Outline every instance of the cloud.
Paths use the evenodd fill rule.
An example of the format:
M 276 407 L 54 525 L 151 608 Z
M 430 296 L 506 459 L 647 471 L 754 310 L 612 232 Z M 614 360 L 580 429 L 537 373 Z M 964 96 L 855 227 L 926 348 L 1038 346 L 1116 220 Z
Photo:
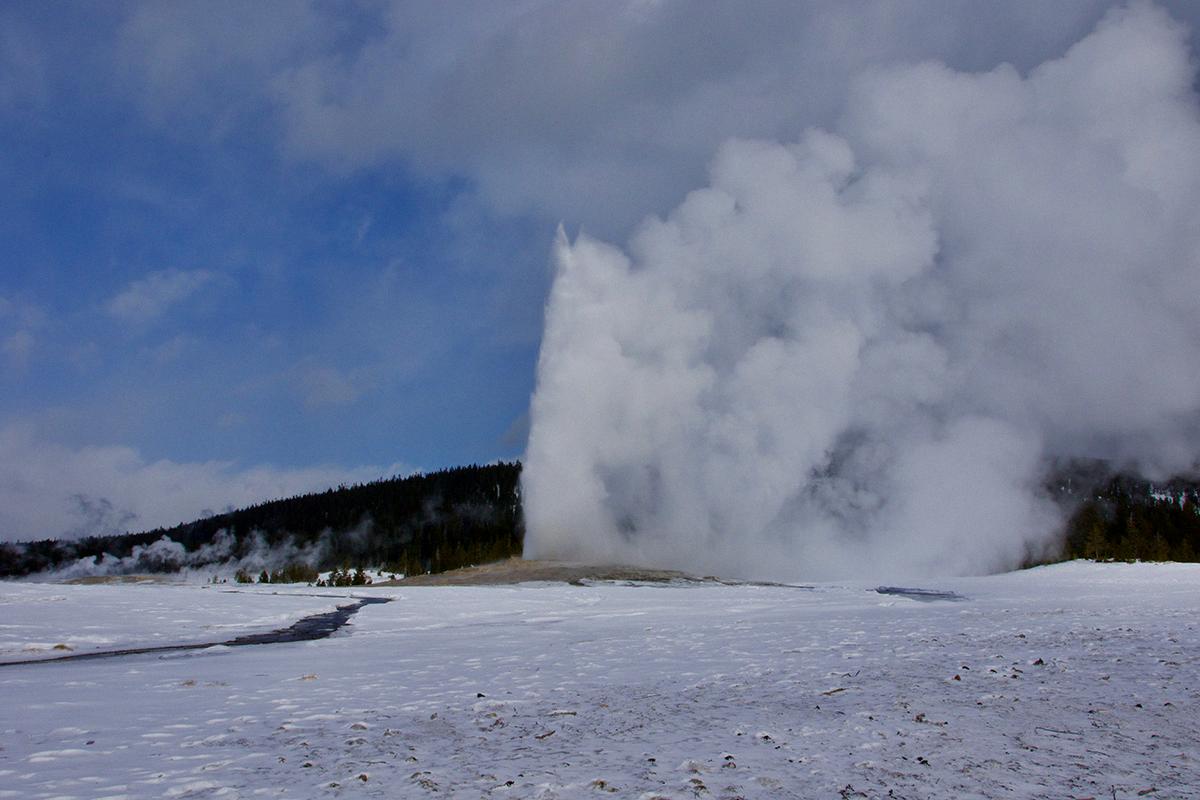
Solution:
M 343 172 L 398 161 L 431 175 L 467 175 L 491 206 L 507 214 L 536 213 L 587 225 L 590 230 L 623 235 L 647 211 L 663 211 L 702 178 L 704 165 L 719 143 L 731 137 L 792 138 L 811 125 L 831 126 L 839 116 L 851 78 L 872 65 L 935 58 L 961 69 L 981 69 L 1005 60 L 1027 69 L 1064 48 L 1098 19 L 1107 2 L 936 3 L 836 2 L 759 2 L 751 7 L 711 4 L 700 14 L 687 2 L 580 4 L 477 4 L 471 11 L 435 9 L 400 3 L 386 5 L 375 34 L 352 49 L 283 66 L 272 72 L 271 84 L 287 152 Z
M 193 336 L 181 334 L 172 337 L 151 347 L 147 347 L 143 351 L 144 355 L 158 366 L 163 367 L 177 362 L 196 344 Z
M 607 240 L 624 243 L 648 212 L 665 217 L 704 177 L 716 151 L 727 170 L 708 182 L 739 198 L 738 172 L 757 170 L 755 158 L 788 165 L 770 145 L 813 152 L 798 158 L 805 168 L 831 171 L 826 184 L 808 179 L 835 228 L 811 222 L 812 238 L 799 243 L 817 271 L 804 280 L 830 282 L 843 245 L 856 265 L 852 282 L 865 309 L 912 336 L 889 340 L 856 315 L 827 344 L 851 350 L 856 336 L 870 344 L 853 376 L 863 416 L 940 404 L 945 385 L 961 385 L 974 402 L 991 393 L 1004 415 L 980 401 L 977 417 L 1002 421 L 1022 401 L 1026 418 L 1007 421 L 1018 433 L 1042 429 L 1062 450 L 1083 439 L 1102 451 L 1144 451 L 1122 430 L 1083 432 L 1037 420 L 1058 418 L 1071 393 L 1031 386 L 1051 373 L 1018 368 L 1027 353 L 1046 342 L 1054 327 L 1013 330 L 1004 325 L 1005 306 L 958 301 L 988 287 L 986 259 L 974 270 L 942 269 L 974 241 L 985 202 L 964 192 L 947 165 L 967 160 L 963 136 L 990 141 L 994 130 L 976 118 L 950 121 L 945 142 L 927 126 L 905 135 L 899 109 L 884 114 L 889 86 L 936 118 L 940 96 L 916 91 L 924 82 L 938 87 L 951 114 L 977 114 L 1032 141 L 1000 137 L 1018 154 L 1057 140 L 1055 116 L 1035 102 L 1037 93 L 1062 101 L 1060 134 L 1077 136 L 1081 114 L 1094 113 L 1097 130 L 1113 131 L 1125 108 L 1078 84 L 1062 92 L 1033 73 L 1087 33 L 1113 4 L 1107 0 L 906 3 L 889 0 L 766 0 L 749 5 L 634 0 L 597 5 L 542 2 L 436 4 L 295 2 L 282 5 L 194 0 L 124 3 L 95 31 L 63 41 L 86 43 L 86 58 L 44 59 L 52 91 L 74 86 L 82 62 L 91 76 L 83 120 L 99 108 L 141 109 L 120 134 L 153 149 L 146 168 L 191 151 L 218 176 L 256 175 L 246 186 L 301 186 L 304 197 L 250 232 L 293 242 L 276 256 L 260 260 L 248 235 L 221 263 L 272 263 L 255 288 L 283 297 L 313 276 L 335 275 L 315 293 L 350 298 L 331 331 L 325 319 L 305 319 L 305 331 L 277 324 L 280 357 L 239 353 L 229 362 L 271 379 L 304 400 L 345 403 L 363 390 L 396 387 L 400 372 L 430 381 L 455 373 L 442 358 L 462 358 L 463 324 L 491 349 L 517 326 L 492 323 L 513 308 L 528 332 L 542 307 L 544 247 L 529 243 L 558 220 Z M 1038 170 L 1062 178 L 1063 192 L 1036 181 L 1028 201 L 1071 230 L 1078 220 L 1053 200 L 1092 192 L 1069 179 L 1105 147 L 1090 141 L 1035 165 L 1001 153 L 978 152 L 963 173 L 986 186 L 999 186 L 991 172 Z M 464 224 L 479 247 L 454 251 L 456 262 L 502 264 L 469 286 L 421 271 L 428 227 L 394 222 L 407 202 L 448 212 L 428 228 L 450 229 L 457 209 L 475 209 Z M 330 268 L 321 231 L 294 232 L 287 222 L 299 208 L 347 209 L 338 234 L 349 243 L 362 213 L 376 214 L 351 263 Z M 1148 325 L 1172 344 L 1186 328 L 1177 312 L 1137 319 L 1098 291 L 1091 322 L 1047 344 L 1049 363 L 1099 329 L 1108 309 L 1126 326 Z M 738 284 L 727 299 L 768 332 L 788 332 L 790 297 Z M 1188 171 L 1156 171 L 1155 150 L 1179 145 L 1146 135 L 1140 153 L 1106 144 L 1130 159 L 1129 178 L 1187 194 Z M 213 220 L 202 190 L 166 186 L 184 173 L 118 177 L 184 200 L 170 214 Z M 362 260 L 407 247 L 409 235 L 421 242 L 396 258 L 400 273 L 388 295 L 362 290 Z M 1081 57 L 1072 63 L 1129 94 L 1128 76 L 1168 74 L 1157 61 L 1121 60 L 1110 77 Z M 750 243 L 761 234 L 747 219 L 744 247 L 728 239 L 725 254 L 769 273 L 780 252 L 759 252 Z M 1002 257 L 1036 263 L 1023 232 L 1045 230 L 1035 219 L 995 242 Z M 913 209 L 926 212 L 937 249 L 932 269 L 921 260 L 920 225 L 888 214 Z M 884 277 L 871 265 L 893 245 L 903 245 L 909 278 Z M 733 360 L 759 337 L 748 333 L 712 344 L 712 358 Z M 790 356 L 764 345 L 744 369 L 765 370 Z M 1132 384 L 1114 386 L 1114 399 L 1089 397 L 1099 411 L 1125 408 Z M 949 440 L 982 441 L 992 429 L 980 424 L 942 432 Z M 123 392 L 122 355 L 104 344 L 106 373 Z M 649 235 L 645 253 L 627 246 L 634 272 L 655 271 Z M 1032 279 L 998 294 L 1006 303 L 1047 288 Z M 304 382 L 294 362 L 299 352 L 329 372 Z M 1114 358 L 1152 363 L 1162 357 L 1118 345 Z M 703 231 L 708 210 L 697 202 L 684 232 Z M 1185 274 L 1166 302 L 1184 306 L 1192 285 Z M 1161 442 L 1165 429 L 1148 410 L 1143 437 Z M 1200 6 L 1189 0 L 1168 0 L 1168 7 L 1200 20 Z M 879 299 L 874 281 L 895 280 L 896 297 Z M 958 314 L 969 337 L 949 343 L 941 336 L 959 323 Z M 797 202 L 786 182 L 767 181 L 787 204 Z M 987 372 L 989 347 L 1013 364 Z M 638 358 L 637 322 L 620 343 Z M 1025 111 L 992 109 L 1008 91 Z M 836 179 L 843 149 L 853 167 L 844 185 Z M 343 207 L 342 198 L 372 185 L 367 199 Z M 888 124 L 875 139 L 865 127 L 874 114 Z M 821 282 L 818 296 L 853 304 Z M 896 397 L 887 386 L 910 381 L 912 394 Z M 761 228 L 789 226 L 763 211 Z M 830 133 L 824 154 L 810 128 Z M 1121 369 L 1113 382 L 1137 379 L 1136 370 Z M 1115 183 L 1114 204 L 1135 184 Z M 660 293 L 669 310 L 682 289 Z M 1173 396 L 1186 397 L 1187 378 L 1179 378 Z M 678 325 L 693 325 L 688 303 Z M 120 28 L 114 55 L 109 25 Z M 1098 283 L 1129 288 L 1113 276 Z M 479 313 L 488 302 L 505 312 Z M 111 161 L 119 173 L 134 162 Z M 858 170 L 880 177 L 860 182 Z M 1187 411 L 1174 424 L 1187 430 Z
M 31 426 L 13 423 L 0 428 L 0 540 L 23 540 L 144 530 L 200 518 L 207 509 L 240 507 L 261 501 L 409 472 L 410 468 L 402 464 L 348 467 L 330 465 L 291 469 L 262 465 L 244 467 L 228 461 L 186 462 L 147 459 L 135 449 L 121 445 L 70 447 L 45 439 Z
M 13 300 L 0 295 L 0 351 L 3 355 L 8 368 L 13 372 L 20 372 L 27 367 L 38 341 L 35 331 L 45 328 L 47 323 L 47 315 L 39 306 L 22 300 Z
M 216 280 L 216 274 L 207 270 L 186 270 L 168 269 L 152 272 L 135 281 L 109 300 L 105 307 L 111 315 L 126 322 L 145 323 L 158 319 L 172 307 L 188 299 L 202 288 Z
M 218 429 L 225 430 L 236 428 L 245 424 L 247 420 L 246 416 L 238 412 L 231 411 L 222 413 L 217 417 L 216 426 Z
M 507 447 L 524 449 L 528 440 L 531 422 L 528 412 L 524 412 L 513 419 L 500 438 L 500 442 Z
M 20 327 L 35 328 L 45 324 L 47 317 L 46 313 L 40 306 L 22 299 L 11 299 L 0 295 L 0 322 L 9 322 Z
M 306 1 L 287 5 L 226 3 L 217 14 L 207 2 L 137 3 L 123 23 L 118 57 L 128 73 L 130 90 L 151 120 L 172 120 L 178 131 L 207 142 L 224 139 L 235 126 L 267 138 L 285 160 L 321 165 L 334 179 L 369 170 L 400 171 L 409 179 L 445 182 L 472 194 L 502 219 L 526 216 L 584 226 L 596 236 L 624 238 L 646 213 L 663 213 L 704 178 L 705 165 L 720 143 L 732 137 L 795 140 L 810 126 L 835 127 L 853 78 L 872 66 L 935 59 L 957 70 L 984 70 L 1006 61 L 1022 72 L 1060 53 L 1094 26 L 1112 0 L 1015 0 L 1003 4 L 950 0 L 914 4 L 883 0 L 764 0 L 750 6 L 710 3 L 698 14 L 692 2 L 625 0 L 603 4 L 530 2 L 500 4 L 479 0 L 449 6 L 386 2 L 350 6 Z M 1194 23 L 1200 23 L 1200 8 L 1186 0 L 1165 0 Z
M 8 362 L 9 368 L 18 371 L 24 369 L 27 365 L 35 343 L 33 335 L 28 330 L 19 330 L 4 339 L 0 346 Z
M 166 125 L 202 118 L 211 123 L 213 133 L 222 137 L 246 117 L 253 115 L 261 100 L 256 83 L 271 72 L 287 67 L 293 60 L 309 58 L 326 51 L 336 31 L 345 25 L 323 24 L 314 3 L 242 3 L 235 0 L 206 0 L 165 5 L 152 2 L 134 3 L 121 25 L 115 52 L 123 81 L 155 123 Z
M 359 382 L 335 368 L 329 367 L 315 367 L 302 371 L 299 381 L 305 404 L 310 409 L 352 404 L 363 396 L 365 389 Z
M 1003 4 L 942 0 L 917 5 L 886 0 L 769 0 L 746 5 L 706 4 L 701 14 L 691 2 L 499 3 L 477 0 L 449 6 L 392 2 L 350 5 L 303 2 L 281 5 L 208 2 L 136 3 L 122 25 L 118 56 L 131 91 L 151 119 L 200 126 L 202 139 L 220 138 L 240 123 L 272 138 L 290 158 L 318 163 L 338 175 L 395 164 L 432 179 L 466 179 L 492 209 L 505 214 L 535 214 L 589 225 L 590 230 L 622 235 L 647 212 L 667 210 L 678 196 L 699 182 L 711 153 L 728 137 L 796 138 L 810 125 L 831 126 L 839 116 L 850 79 L 871 65 L 936 58 L 958 69 L 982 69 L 1006 61 L 1024 70 L 1061 51 L 1088 29 L 1111 3 L 1100 0 L 1017 0 Z
M 1059 520 L 1054 506 L 1037 491 L 1046 456 L 1103 456 L 1161 474 L 1193 467 L 1200 452 L 1200 371 L 1182 366 L 1200 363 L 1200 113 L 1186 31 L 1155 5 L 1136 3 L 1107 14 L 1089 36 L 1024 73 L 1007 63 L 979 73 L 958 70 L 936 61 L 870 66 L 850 81 L 846 109 L 832 129 L 811 128 L 796 140 L 731 139 L 717 149 L 707 186 L 692 191 L 667 216 L 647 218 L 623 250 L 584 236 L 557 242 L 558 274 L 549 300 L 524 476 L 528 556 L 660 564 L 709 572 L 789 579 L 857 575 L 919 576 L 1000 571 L 1051 548 Z

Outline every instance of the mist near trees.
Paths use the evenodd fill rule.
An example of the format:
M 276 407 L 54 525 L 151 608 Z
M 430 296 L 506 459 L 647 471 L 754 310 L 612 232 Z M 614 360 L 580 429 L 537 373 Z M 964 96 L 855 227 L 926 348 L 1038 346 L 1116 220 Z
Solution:
M 400 575 L 438 572 L 509 557 L 521 553 L 524 529 L 519 484 L 520 464 L 503 463 L 481 466 L 475 465 L 354 485 L 263 503 L 173 527 L 143 532 L 69 540 L 0 543 L 0 578 L 39 573 L 60 579 L 144 573 L 199 572 L 202 576 L 223 573 L 228 581 L 240 575 L 256 580 L 265 573 L 271 580 L 310 580 L 316 571 L 374 568 Z

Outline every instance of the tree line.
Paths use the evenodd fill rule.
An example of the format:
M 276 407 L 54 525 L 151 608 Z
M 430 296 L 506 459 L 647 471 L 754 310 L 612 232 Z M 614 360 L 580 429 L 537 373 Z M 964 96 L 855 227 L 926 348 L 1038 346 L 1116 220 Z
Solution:
M 0 544 L 0 577 L 15 577 L 60 569 L 83 559 L 124 559 L 126 572 L 161 572 L 226 563 L 249 564 L 265 552 L 271 562 L 241 569 L 249 579 L 279 582 L 315 580 L 316 571 L 335 571 L 339 581 L 352 582 L 365 566 L 400 575 L 434 573 L 521 555 L 524 533 L 519 480 L 522 465 L 515 462 L 468 466 L 338 488 L 260 504 L 168 528 L 66 541 L 53 540 Z M 1048 559 L 1200 561 L 1200 481 L 1180 478 L 1157 483 L 1115 470 L 1102 461 L 1075 461 L 1054 465 L 1043 488 L 1062 507 L 1065 520 L 1060 550 Z M 171 551 L 150 547 L 165 537 L 182 548 L 183 560 Z M 1026 563 L 1045 563 L 1045 556 Z
M 13 577 L 59 569 L 83 559 L 131 560 L 130 571 L 175 571 L 184 566 L 195 567 L 293 553 L 308 566 L 321 570 L 373 566 L 398 575 L 438 572 L 521 554 L 524 531 L 519 485 L 520 463 L 472 465 L 348 486 L 263 503 L 171 527 L 142 532 L 87 537 L 76 541 L 47 540 L 0 544 L 0 576 Z M 165 537 L 182 546 L 184 557 L 150 547 Z
M 1177 478 L 1160 482 L 1153 482 L 1127 473 L 1111 471 L 1103 461 L 1072 462 L 1060 469 L 1048 488 L 1068 512 L 1063 538 L 1061 557 L 1065 559 L 1168 561 L 1194 562 L 1200 559 L 1200 482 L 1193 479 Z

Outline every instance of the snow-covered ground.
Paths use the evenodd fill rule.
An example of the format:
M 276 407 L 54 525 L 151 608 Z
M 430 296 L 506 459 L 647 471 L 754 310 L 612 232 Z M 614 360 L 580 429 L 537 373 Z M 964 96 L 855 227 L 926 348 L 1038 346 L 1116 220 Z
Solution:
M 127 585 L 73 585 L 13 582 L 0 582 L 0 662 L 48 658 L 128 648 L 222 641 L 240 634 L 265 632 L 284 627 L 300 617 L 330 611 L 338 606 L 337 591 L 289 588 L 277 591 L 254 585 L 185 585 L 162 583 Z
M 0 668 L 0 797 L 484 797 L 807 798 L 1200 797 L 1200 567 L 1188 565 L 1098 565 L 1079 562 L 1000 576 L 927 582 L 920 587 L 957 592 L 960 600 L 931 600 L 876 593 L 873 585 L 823 584 L 808 588 L 705 585 L 530 585 L 356 590 L 392 596 L 396 602 L 365 607 L 334 637 L 320 641 Z M 281 615 L 327 610 L 330 599 L 223 591 L 193 587 L 116 586 L 102 603 L 94 587 L 3 585 L 4 642 L 157 644 L 242 632 L 221 625 L 258 626 Z

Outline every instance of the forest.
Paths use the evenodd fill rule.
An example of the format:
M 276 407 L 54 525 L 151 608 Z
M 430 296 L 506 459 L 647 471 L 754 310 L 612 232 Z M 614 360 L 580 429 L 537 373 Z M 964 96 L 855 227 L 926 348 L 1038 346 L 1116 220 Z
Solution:
M 364 567 L 400 575 L 440 572 L 521 554 L 524 531 L 519 482 L 521 465 L 516 462 L 469 466 L 378 481 L 277 500 L 167 528 L 66 541 L 54 540 L 0 544 L 0 577 L 17 577 L 64 569 L 85 559 L 105 567 L 108 573 L 144 573 L 236 565 L 239 576 L 255 580 L 312 581 L 318 571 L 332 571 L 348 582 L 362 580 Z M 1200 552 L 1200 481 L 1179 478 L 1157 483 L 1116 471 L 1101 461 L 1073 461 L 1053 466 L 1043 488 L 1061 507 L 1066 520 L 1058 553 L 1028 560 L 1026 565 L 1073 558 L 1162 561 L 1196 561 Z
M 1195 562 L 1200 554 L 1200 480 L 1180 478 L 1155 483 L 1126 473 L 1111 471 L 1103 461 L 1075 461 L 1056 470 L 1047 488 L 1068 515 L 1062 539 L 1061 559 L 1126 560 Z
M 61 569 L 85 559 L 101 559 L 117 573 L 166 572 L 228 564 L 244 569 L 296 574 L 301 567 L 324 571 L 371 566 L 396 575 L 438 572 L 521 554 L 524 533 L 519 485 L 520 463 L 499 463 L 481 466 L 473 465 L 349 486 L 264 503 L 172 527 L 143 532 L 88 537 L 75 541 L 48 540 L 0 544 L 0 576 L 13 577 Z

